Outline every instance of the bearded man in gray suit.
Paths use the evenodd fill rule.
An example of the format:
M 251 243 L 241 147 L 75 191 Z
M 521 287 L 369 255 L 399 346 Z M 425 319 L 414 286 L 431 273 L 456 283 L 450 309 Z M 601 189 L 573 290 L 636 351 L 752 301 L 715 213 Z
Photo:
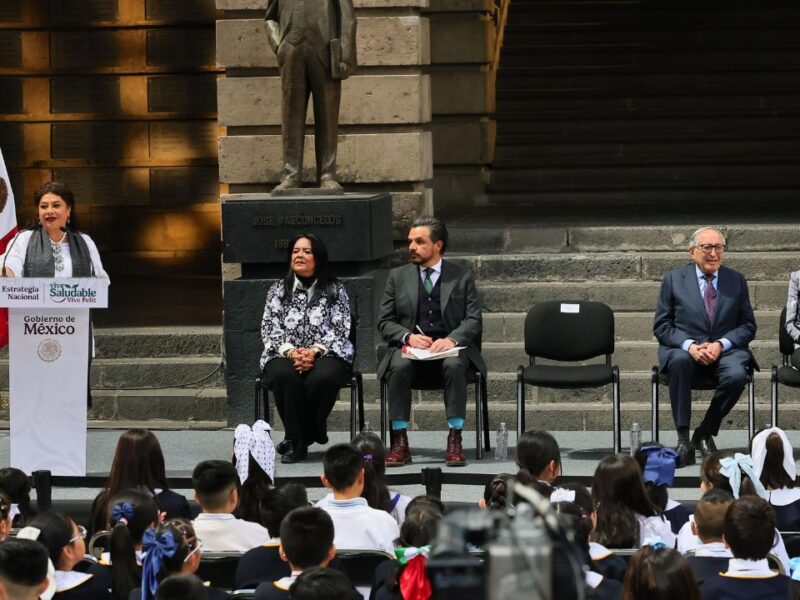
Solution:
M 282 113 L 283 167 L 282 178 L 275 191 L 301 187 L 305 123 L 309 95 L 312 96 L 314 117 L 317 176 L 319 187 L 331 191 L 342 191 L 336 179 L 336 163 L 338 124 L 341 90 L 341 80 L 346 78 L 356 69 L 356 18 L 351 0 L 269 0 L 266 15 L 269 43 L 276 55 L 282 83 Z
M 444 384 L 446 413 L 449 431 L 445 462 L 450 466 L 461 466 L 465 464 L 461 435 L 466 414 L 466 390 L 468 369 L 475 368 L 486 376 L 486 366 L 480 354 L 482 319 L 480 302 L 474 280 L 470 272 L 459 264 L 441 259 L 447 248 L 448 235 L 445 223 L 431 217 L 421 217 L 413 222 L 408 237 L 410 264 L 391 270 L 387 281 L 378 319 L 378 329 L 390 347 L 377 369 L 378 380 L 387 380 L 391 437 L 391 447 L 385 461 L 388 467 L 400 466 L 412 462 L 406 430 L 410 420 L 412 382 L 419 378 L 441 378 Z M 456 356 L 430 361 L 418 361 L 402 357 L 403 344 L 435 353 L 449 350 L 456 346 L 464 347 Z

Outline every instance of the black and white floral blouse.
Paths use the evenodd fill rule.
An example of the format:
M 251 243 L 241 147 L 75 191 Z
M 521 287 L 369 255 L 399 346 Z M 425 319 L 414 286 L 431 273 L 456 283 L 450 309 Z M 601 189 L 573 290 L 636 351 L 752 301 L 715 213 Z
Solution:
M 348 294 L 340 282 L 335 283 L 336 289 L 335 299 L 332 304 L 323 290 L 316 290 L 316 283 L 307 290 L 296 282 L 292 296 L 288 300 L 284 298 L 285 294 L 284 282 L 280 281 L 272 285 L 268 290 L 261 328 L 261 332 L 264 348 L 261 359 L 261 369 L 270 360 L 282 356 L 282 347 L 309 348 L 316 346 L 324 348 L 324 354 L 339 357 L 352 365 L 355 350 L 350 340 L 351 312 Z

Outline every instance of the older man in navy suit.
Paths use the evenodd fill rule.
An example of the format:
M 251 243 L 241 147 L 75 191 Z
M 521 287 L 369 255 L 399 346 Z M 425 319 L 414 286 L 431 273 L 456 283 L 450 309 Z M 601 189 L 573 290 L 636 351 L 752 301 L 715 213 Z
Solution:
M 750 301 L 747 283 L 743 275 L 722 265 L 726 244 L 723 234 L 714 228 L 701 228 L 691 236 L 689 251 L 693 263 L 669 271 L 663 279 L 654 321 L 654 333 L 659 342 L 659 365 L 661 372 L 667 375 L 673 415 L 678 434 L 678 467 L 695 463 L 695 447 L 704 454 L 717 450 L 714 441 L 723 419 L 737 402 L 746 383 L 748 365 L 755 362 L 747 344 L 754 339 L 757 327 Z M 691 383 L 693 375 L 703 372 L 714 376 L 717 386 L 709 408 L 690 440 L 689 431 L 691 416 Z

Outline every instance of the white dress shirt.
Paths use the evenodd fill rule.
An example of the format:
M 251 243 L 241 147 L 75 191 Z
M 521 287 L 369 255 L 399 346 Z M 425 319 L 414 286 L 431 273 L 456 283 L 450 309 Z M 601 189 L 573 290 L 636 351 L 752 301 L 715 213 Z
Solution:
M 195 533 L 198 539 L 202 541 L 204 550 L 212 552 L 217 551 L 224 551 L 245 552 L 250 549 L 264 544 L 271 539 L 266 528 L 256 523 L 239 519 L 229 513 L 200 513 L 193 522 Z

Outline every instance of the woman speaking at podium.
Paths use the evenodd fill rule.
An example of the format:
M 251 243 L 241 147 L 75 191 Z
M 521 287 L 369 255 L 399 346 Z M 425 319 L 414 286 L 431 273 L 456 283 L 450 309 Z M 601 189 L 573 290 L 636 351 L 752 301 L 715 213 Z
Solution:
M 2 258 L 4 275 L 10 277 L 38 277 L 42 278 L 97 277 L 110 280 L 103 267 L 96 245 L 88 235 L 79 232 L 74 195 L 65 185 L 57 182 L 47 182 L 35 192 L 33 200 L 38 212 L 38 220 L 32 227 L 19 233 L 9 244 L 9 248 Z

